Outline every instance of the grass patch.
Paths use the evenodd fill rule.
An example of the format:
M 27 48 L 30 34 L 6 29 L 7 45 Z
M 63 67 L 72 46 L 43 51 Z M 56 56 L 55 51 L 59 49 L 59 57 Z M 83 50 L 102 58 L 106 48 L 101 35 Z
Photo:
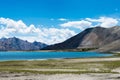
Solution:
M 106 71 L 74 71 L 76 72 L 72 71 L 41 71 L 27 70 L 22 70 L 8 69 L 0 69 L 0 72 L 15 73 L 22 73 L 27 74 L 31 73 L 36 74 L 68 74 L 69 73 L 74 74 L 78 74 L 91 73 L 114 73 L 116 72 Z
M 79 60 L 81 60 L 81 59 L 76 59 L 78 60 L 79 61 L 74 61 L 72 60 L 77 60 L 75 59 L 63 59 L 59 60 L 50 60 L 34 61 L 8 61 L 0 62 L 0 72 L 7 72 L 5 71 L 12 73 L 22 73 L 20 72 L 29 73 L 44 74 L 55 74 L 70 73 L 78 74 L 87 73 L 113 73 L 112 70 L 116 68 L 119 68 L 120 66 L 120 61 L 100 61 L 94 62 L 96 61 L 90 62 L 80 62 Z M 78 71 L 63 71 L 57 70 L 59 71 L 54 71 L 54 69 L 74 69 Z M 49 70 L 51 71 L 38 71 L 33 69 L 53 69 L 53 71 Z M 89 61 L 89 57 L 88 60 Z

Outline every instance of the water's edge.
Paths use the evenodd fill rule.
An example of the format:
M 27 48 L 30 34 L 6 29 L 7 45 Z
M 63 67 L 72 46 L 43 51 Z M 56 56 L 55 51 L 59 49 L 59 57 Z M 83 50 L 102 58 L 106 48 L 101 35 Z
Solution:
M 4 51 L 6 52 L 0 52 L 0 61 L 17 61 L 24 60 L 22 61 L 26 60 L 24 61 L 28 60 L 26 61 L 37 60 L 44 60 L 55 59 L 53 60 L 58 59 L 66 59 L 81 58 L 93 58 L 108 57 L 114 55 L 112 54 L 106 53 L 92 52 L 37 52 L 39 51 L 35 52 L 31 52 L 33 51 L 27 52 L 29 51 L 25 52 L 27 51 L 6 51 L 8 52 Z

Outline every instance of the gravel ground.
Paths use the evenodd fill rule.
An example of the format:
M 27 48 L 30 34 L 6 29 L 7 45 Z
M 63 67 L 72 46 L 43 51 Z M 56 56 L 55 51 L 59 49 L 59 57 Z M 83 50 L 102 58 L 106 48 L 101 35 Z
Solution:
M 120 80 L 120 74 L 105 73 L 101 74 L 95 73 L 97 74 L 92 73 L 86 74 L 61 74 L 47 75 L 39 74 L 35 75 L 34 73 L 34 75 L 28 74 L 13 74 L 15 73 L 9 74 L 3 74 L 3 72 L 1 76 L 0 74 L 0 80 Z

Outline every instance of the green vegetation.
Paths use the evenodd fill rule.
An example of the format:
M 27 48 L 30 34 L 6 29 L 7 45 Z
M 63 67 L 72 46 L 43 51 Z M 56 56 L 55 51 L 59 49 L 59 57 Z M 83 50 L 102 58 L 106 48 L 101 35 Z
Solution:
M 115 53 L 117 54 L 113 53 L 114 55 L 111 57 L 120 57 L 120 53 Z
M 9 72 L 9 73 L 16 73 L 16 72 L 19 73 L 19 72 L 24 72 L 24 73 L 37 73 L 37 74 L 56 74 L 56 73 L 59 74 L 59 73 L 75 73 L 75 74 L 81 74 L 81 73 L 115 73 L 112 71 L 113 69 L 120 68 L 120 61 L 91 61 L 89 62 L 89 59 L 91 59 L 91 58 L 87 58 L 87 59 L 85 58 L 85 59 L 61 59 L 61 60 L 41 60 L 41 61 L 4 61 L 4 62 L 0 62 L 0 72 Z M 88 61 L 84 61 L 86 59 L 86 60 L 88 60 Z M 94 58 L 92 58 L 93 60 Z M 98 59 L 99 59 L 99 58 Z

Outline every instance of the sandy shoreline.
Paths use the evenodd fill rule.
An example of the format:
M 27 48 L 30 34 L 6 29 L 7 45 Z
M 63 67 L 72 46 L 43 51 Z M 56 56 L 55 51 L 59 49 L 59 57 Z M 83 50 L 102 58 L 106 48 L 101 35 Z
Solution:
M 0 74 L 0 80 L 120 80 L 120 74 L 105 73 L 97 74 L 99 73 L 94 74 L 96 73 L 82 74 L 58 74 L 50 75 L 38 74 L 34 75 L 36 74 L 28 74 L 30 75 L 26 74 L 21 74 L 23 73 L 19 74 L 9 74 L 5 73 L 7 74 L 4 73 L 3 75 L 3 72 L 1 76 Z

